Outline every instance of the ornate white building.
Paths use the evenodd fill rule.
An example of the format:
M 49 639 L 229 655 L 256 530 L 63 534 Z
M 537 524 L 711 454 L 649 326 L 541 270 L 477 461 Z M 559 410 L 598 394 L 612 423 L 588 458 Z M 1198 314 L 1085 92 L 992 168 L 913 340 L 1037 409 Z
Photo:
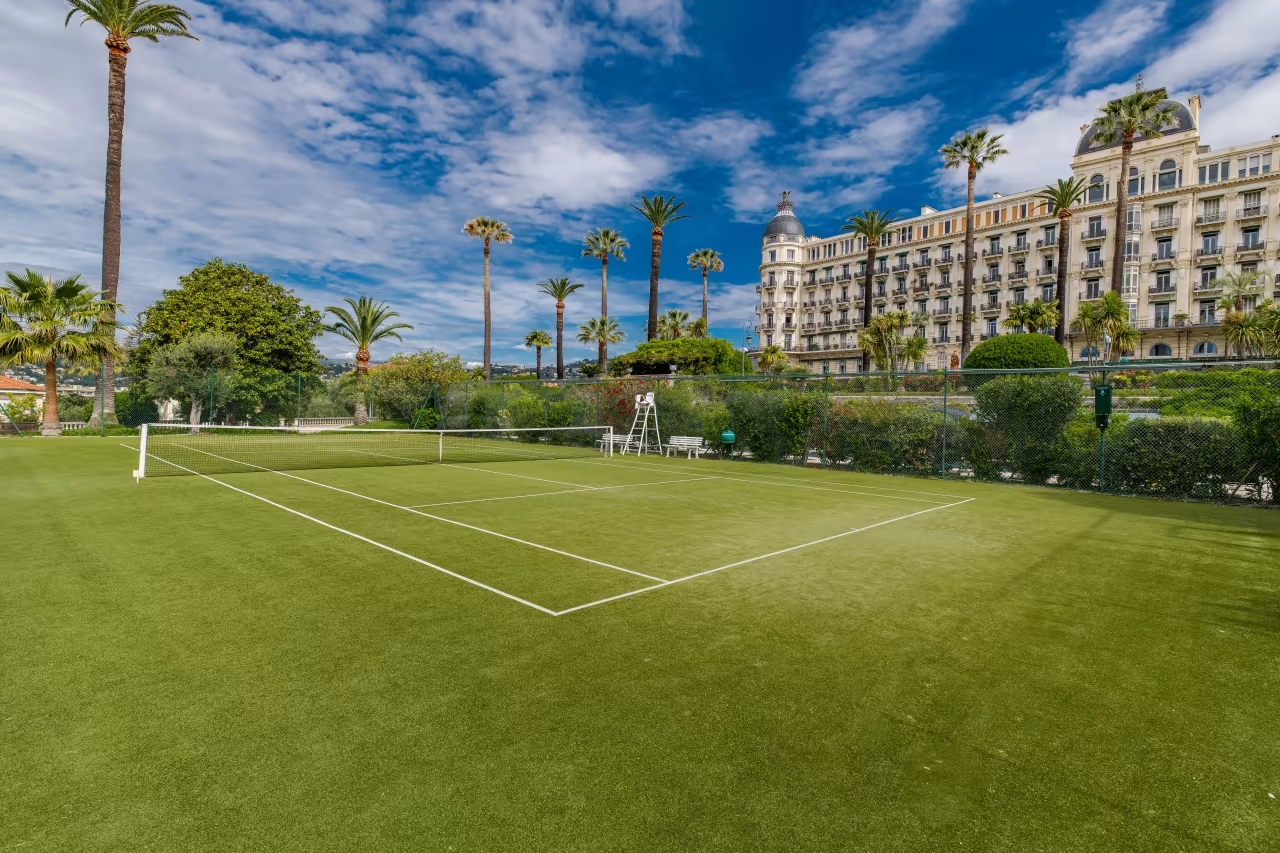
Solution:
M 1252 270 L 1262 273 L 1261 299 L 1280 298 L 1273 271 L 1280 234 L 1276 208 L 1280 195 L 1280 134 L 1262 142 L 1216 151 L 1201 142 L 1199 128 L 1200 97 L 1192 96 L 1186 105 L 1175 103 L 1175 124 L 1160 137 L 1135 143 L 1128 183 L 1130 202 L 1123 234 L 1115 234 L 1114 210 L 1121 165 L 1120 145 L 1097 146 L 1090 126 L 1083 126 L 1070 171 L 1091 185 L 1072 218 L 1064 319 L 1074 318 L 1082 302 L 1099 298 L 1110 286 L 1114 239 L 1124 239 L 1123 294 L 1142 341 L 1131 357 L 1139 359 L 1195 359 L 1227 356 L 1220 326 L 1221 275 Z M 815 372 L 844 373 L 858 371 L 865 241 L 849 236 L 807 236 L 785 193 L 763 235 L 757 346 L 780 345 L 795 362 Z M 916 331 L 932 343 L 923 367 L 933 369 L 957 362 L 960 341 L 965 215 L 964 206 L 942 211 L 923 206 L 919 215 L 902 221 L 879 251 L 873 275 L 873 311 L 902 310 L 912 315 Z M 975 204 L 974 343 L 1007 332 L 1002 325 L 1010 306 L 1037 298 L 1056 299 L 1058 215 L 1034 197 L 1038 188 L 1008 196 L 996 194 Z M 1085 358 L 1083 337 L 1068 333 L 1068 348 L 1074 360 Z

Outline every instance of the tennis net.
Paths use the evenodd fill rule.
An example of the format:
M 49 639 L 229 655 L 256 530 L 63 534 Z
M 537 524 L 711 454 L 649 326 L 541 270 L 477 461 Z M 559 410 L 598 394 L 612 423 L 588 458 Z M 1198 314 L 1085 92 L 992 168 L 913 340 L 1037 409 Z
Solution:
M 250 427 L 194 425 L 148 424 L 142 427 L 137 477 L 238 473 L 265 470 L 288 470 L 511 461 L 566 458 L 601 453 L 612 455 L 612 427 L 599 426 L 522 429 L 436 430 L 385 430 L 338 428 Z

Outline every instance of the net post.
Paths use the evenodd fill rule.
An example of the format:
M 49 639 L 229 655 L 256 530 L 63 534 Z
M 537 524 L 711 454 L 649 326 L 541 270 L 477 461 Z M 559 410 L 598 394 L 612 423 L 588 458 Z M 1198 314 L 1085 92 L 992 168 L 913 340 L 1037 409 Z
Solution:
M 605 428 L 605 445 L 607 449 L 607 457 L 613 457 L 613 428 L 611 424 Z
M 146 469 L 147 449 L 149 432 L 147 427 L 150 425 L 144 423 L 140 429 L 140 434 L 139 457 L 137 470 L 134 473 L 136 481 L 145 477 Z
M 443 463 L 443 439 L 444 433 L 442 429 L 438 436 L 438 462 Z

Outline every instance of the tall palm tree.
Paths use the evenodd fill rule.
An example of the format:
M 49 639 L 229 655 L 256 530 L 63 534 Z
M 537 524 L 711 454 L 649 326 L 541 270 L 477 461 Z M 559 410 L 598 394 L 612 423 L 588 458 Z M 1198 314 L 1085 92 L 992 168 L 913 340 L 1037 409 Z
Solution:
M 589 319 L 579 327 L 577 340 L 584 343 L 617 343 L 625 340 L 625 335 L 618 322 L 610 318 L 603 317 Z M 598 374 L 604 376 L 603 371 Z
M 564 352 L 563 337 L 565 302 L 569 295 L 582 288 L 582 284 L 572 282 L 566 277 L 560 278 L 550 278 L 546 281 L 537 283 L 537 287 L 543 292 L 556 300 L 556 330 L 555 335 L 556 351 L 556 379 L 564 379 Z
M 687 330 L 687 336 L 697 339 L 704 339 L 708 337 L 708 325 L 706 319 L 700 317 L 688 325 Z
M 1002 134 L 992 135 L 987 127 L 976 131 L 963 133 L 941 148 L 945 168 L 965 168 L 967 176 L 967 195 L 965 229 L 965 248 L 963 264 L 963 319 L 961 337 L 961 364 L 966 359 L 972 345 L 972 322 L 968 319 L 972 312 L 974 245 L 975 240 L 974 193 L 977 174 L 985 167 L 1009 153 L 1000 143 Z
M 757 357 L 757 363 L 760 369 L 767 372 L 780 373 L 788 364 L 789 360 L 783 348 L 777 345 L 768 345 L 761 348 Z
M 624 249 L 629 248 L 629 243 L 618 231 L 611 229 L 597 229 L 588 233 L 584 239 L 583 256 L 599 259 L 601 263 L 601 317 L 608 317 L 607 300 L 607 285 L 608 265 L 610 256 L 625 261 Z M 600 373 L 604 372 L 607 359 L 607 343 L 601 342 L 598 349 L 598 369 Z
M 537 329 L 530 332 L 526 337 L 524 341 L 525 346 L 535 348 L 536 356 L 536 365 L 535 376 L 541 380 L 542 351 L 543 347 L 552 345 L 553 341 L 549 333 L 544 330 Z
M 700 269 L 702 277 L 702 304 L 701 319 L 705 325 L 708 321 L 708 278 L 709 272 L 722 272 L 724 268 L 723 261 L 719 253 L 712 249 L 699 249 L 688 256 L 689 269 Z
M 1258 296 L 1262 291 L 1262 283 L 1258 272 L 1229 273 L 1218 278 L 1216 282 L 1223 287 L 1223 295 L 1219 302 L 1219 309 L 1229 312 L 1242 312 L 1246 310 L 1247 301 L 1252 297 Z
M 1110 102 L 1100 109 L 1092 124 L 1095 131 L 1091 144 L 1101 146 L 1121 142 L 1121 166 L 1116 198 L 1115 229 L 1112 264 L 1111 289 L 1118 294 L 1122 289 L 1126 216 L 1127 212 L 1129 173 L 1135 136 L 1141 133 L 1146 140 L 1161 137 L 1163 130 L 1176 124 L 1174 116 L 1177 108 L 1174 103 L 1164 103 L 1166 94 L 1165 89 L 1143 90 L 1140 79 L 1135 92 Z
M 688 312 L 677 309 L 669 309 L 658 319 L 658 339 L 663 340 L 675 340 L 688 335 L 689 316 Z
M 1102 340 L 1105 334 L 1112 338 L 1112 350 L 1115 355 L 1136 348 L 1140 335 L 1130 321 L 1128 306 L 1119 294 L 1108 290 L 1098 301 L 1082 303 L 1076 317 L 1075 325 L 1084 331 L 1087 345 L 1091 346 Z
M 485 381 L 491 381 L 491 304 L 490 269 L 491 243 L 510 243 L 513 238 L 505 223 L 488 217 L 476 217 L 466 223 L 463 230 L 468 235 L 483 239 L 483 310 L 484 330 L 483 365 Z
M 364 393 L 365 378 L 369 370 L 370 348 L 377 341 L 391 338 L 401 340 L 398 329 L 413 329 L 412 325 L 404 323 L 388 323 L 387 321 L 400 315 L 383 302 L 376 302 L 362 295 L 357 301 L 345 296 L 344 301 L 350 307 L 330 306 L 325 309 L 326 314 L 332 314 L 337 318 L 335 323 L 325 326 L 325 330 L 345 338 L 356 346 L 356 376 L 359 389 L 355 410 L 355 424 L 360 425 L 368 424 L 369 420 Z
M 681 219 L 689 218 L 689 214 L 680 214 L 686 203 L 676 201 L 676 197 L 655 196 L 651 197 L 641 196 L 639 203 L 632 203 L 631 207 L 637 210 L 647 219 L 651 226 L 651 254 L 650 285 L 647 332 L 647 339 L 652 340 L 657 336 L 659 279 L 662 241 L 666 226 Z
M 135 38 L 155 42 L 168 37 L 196 38 L 186 29 L 190 14 L 178 6 L 144 0 L 67 0 L 70 7 L 64 22 L 65 27 L 78 13 L 82 16 L 81 25 L 87 22 L 97 23 L 105 30 L 109 64 L 107 109 L 108 127 L 101 278 L 103 304 L 114 305 L 118 299 L 121 246 L 121 179 L 127 58 L 131 50 L 130 41 Z M 115 367 L 113 353 L 104 353 L 100 392 L 95 398 L 93 422 L 103 417 L 109 424 L 114 422 Z M 107 319 L 115 320 L 113 312 Z
M 1041 192 L 1037 193 L 1035 197 L 1046 201 L 1056 210 L 1059 221 L 1057 269 L 1055 292 L 1059 306 L 1065 311 L 1067 303 L 1067 279 L 1069 259 L 1070 233 L 1070 225 L 1073 215 L 1073 208 L 1083 196 L 1087 188 L 1087 180 L 1073 177 L 1069 179 L 1058 179 L 1056 184 L 1047 185 Z M 1055 341 L 1063 346 L 1065 335 L 1065 323 L 1059 322 L 1055 327 Z
M 882 239 L 890 232 L 895 223 L 903 219 L 902 215 L 891 209 L 887 211 L 865 210 L 860 214 L 850 216 L 841 229 L 867 239 L 867 253 L 863 286 L 863 330 L 867 328 L 872 316 L 872 281 L 877 253 Z M 870 368 L 871 350 L 864 346 L 862 350 L 862 370 L 866 373 Z
M 1060 314 L 1057 299 L 1045 304 L 1039 297 L 1031 301 L 1010 307 L 1008 311 L 1008 316 L 1003 323 L 1005 328 L 1016 330 L 1023 327 L 1027 333 L 1035 334 L 1041 330 L 1060 325 Z
M 15 364 L 43 366 L 45 371 L 45 397 L 42 435 L 59 435 L 61 431 L 57 397 L 57 368 L 60 361 L 70 367 L 101 363 L 107 357 L 123 354 L 123 349 L 115 340 L 117 325 L 114 318 L 119 306 L 87 290 L 76 275 L 57 281 L 29 269 L 23 277 L 9 271 L 6 285 L 0 289 L 0 366 Z

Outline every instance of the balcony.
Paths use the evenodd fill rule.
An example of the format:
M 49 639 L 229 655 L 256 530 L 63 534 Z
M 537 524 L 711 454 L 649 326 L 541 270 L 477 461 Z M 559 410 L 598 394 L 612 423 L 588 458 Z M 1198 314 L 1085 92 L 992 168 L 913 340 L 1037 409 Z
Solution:
M 1042 281 L 1047 280 L 1056 280 L 1057 276 L 1057 271 L 1053 269 L 1049 269 L 1043 270 L 1037 273 L 1037 278 Z
M 1267 241 L 1258 240 L 1248 243 L 1237 244 L 1236 251 L 1237 256 L 1244 254 L 1260 254 L 1266 251 Z
M 945 253 L 935 261 L 938 266 L 948 266 L 958 259 L 958 256 L 954 256 L 949 253 Z
M 1078 301 L 1083 302 L 1096 301 L 1102 299 L 1102 292 L 1100 291 L 1093 295 L 1088 295 L 1087 291 L 1080 291 L 1078 295 Z
M 1005 308 L 1011 308 L 1028 304 L 1025 298 L 1021 300 L 1010 300 L 1005 302 Z
M 1258 206 L 1254 206 L 1237 209 L 1235 215 L 1236 219 L 1249 219 L 1262 218 L 1267 216 L 1268 208 L 1265 204 Z
M 846 273 L 842 273 L 842 274 L 835 276 L 835 282 L 844 282 L 852 280 L 852 276 Z
M 1201 281 L 1193 283 L 1193 293 L 1197 295 L 1209 295 L 1220 294 L 1223 288 L 1222 281 L 1215 279 L 1208 282 Z
M 835 277 L 827 277 L 816 280 L 818 284 L 835 284 Z
M 928 283 L 918 283 L 912 287 L 912 293 L 919 294 L 927 294 L 931 288 Z
M 1083 241 L 1095 241 L 1105 239 L 1107 235 L 1107 228 L 1090 228 L 1081 232 L 1081 237 Z
M 951 309 L 948 305 L 943 307 L 936 308 L 929 312 L 932 316 L 938 317 L 939 316 L 948 317 L 951 313 Z
M 914 262 L 912 265 L 913 269 L 927 269 L 933 266 L 933 259 L 926 259 L 926 260 Z
M 1176 294 L 1176 285 L 1161 285 L 1157 284 L 1148 286 L 1148 294 L 1152 296 L 1165 296 L 1172 299 Z
M 995 248 L 983 249 L 981 253 L 982 257 L 1000 257 L 1004 255 L 1004 249 L 1001 247 Z
M 1021 270 L 1019 271 L 1014 271 L 1009 277 L 1010 282 L 1028 279 L 1029 273 L 1025 270 Z
M 890 293 L 894 296 L 906 296 L 909 292 L 908 288 L 904 285 L 899 286 L 894 288 Z
M 1102 270 L 1106 262 L 1100 259 L 1096 259 L 1094 260 L 1086 260 L 1081 263 L 1081 271 L 1096 270 Z
M 994 283 L 998 283 L 1002 281 L 1002 275 L 999 273 L 991 273 L 982 277 L 982 283 L 987 284 Z
M 1036 249 L 1057 249 L 1058 245 L 1057 238 L 1051 240 L 1039 239 L 1036 242 Z
M 897 264 L 891 267 L 891 271 L 895 273 L 910 271 L 910 264 L 904 261 Z
M 994 303 L 987 302 L 978 307 L 978 308 L 984 315 L 997 314 L 1002 310 L 1002 304 L 998 302 Z
M 1010 254 L 1024 254 L 1030 251 L 1031 247 L 1029 243 L 1022 242 L 1024 243 L 1017 243 L 1009 249 Z
M 1198 261 L 1204 260 L 1207 261 L 1219 261 L 1223 258 L 1224 251 L 1222 246 L 1209 246 L 1196 249 L 1195 256 Z
M 945 281 L 937 284 L 934 288 L 938 291 L 950 291 L 952 287 L 952 283 L 949 281 Z
M 802 325 L 802 330 L 808 332 L 817 330 L 817 324 L 813 322 L 807 322 Z
M 999 336 L 1000 334 L 998 331 L 993 333 L 985 333 L 979 336 L 980 340 L 984 341 Z
M 1163 219 L 1153 220 L 1150 226 L 1152 232 L 1160 231 L 1173 230 L 1179 228 L 1180 219 L 1176 217 Z
M 816 308 L 818 303 L 814 300 L 810 300 L 802 303 L 802 307 L 806 309 L 812 309 Z
M 1173 326 L 1170 318 L 1165 317 L 1163 318 L 1157 318 L 1153 320 L 1139 323 L 1138 326 L 1139 331 L 1146 331 L 1167 329 Z
M 824 306 L 831 306 L 835 303 L 832 297 L 826 297 L 819 301 L 819 305 Z
M 947 336 L 936 336 L 931 338 L 932 343 L 936 345 L 945 345 L 951 343 L 951 339 L 948 334 Z
M 1176 252 L 1171 251 L 1167 252 L 1159 252 L 1151 254 L 1151 263 L 1153 268 L 1165 268 L 1172 267 L 1176 262 L 1177 257 Z
M 1196 217 L 1196 226 L 1209 225 L 1225 222 L 1226 217 L 1225 212 L 1216 212 L 1203 214 Z

